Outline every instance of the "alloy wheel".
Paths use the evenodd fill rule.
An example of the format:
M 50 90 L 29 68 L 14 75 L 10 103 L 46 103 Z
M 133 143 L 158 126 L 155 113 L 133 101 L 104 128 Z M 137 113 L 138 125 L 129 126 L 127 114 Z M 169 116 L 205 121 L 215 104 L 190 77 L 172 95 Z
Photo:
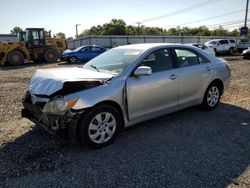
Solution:
M 77 61 L 76 57 L 71 57 L 70 59 L 70 63 L 76 63 Z
M 219 99 L 219 95 L 220 95 L 218 87 L 214 86 L 210 88 L 207 95 L 207 102 L 210 107 L 213 107 L 218 103 Z
M 102 144 L 110 140 L 113 136 L 116 130 L 117 125 L 116 120 L 112 114 L 108 112 L 101 112 L 103 113 L 99 113 L 92 118 L 88 127 L 88 135 L 92 142 L 99 144 Z

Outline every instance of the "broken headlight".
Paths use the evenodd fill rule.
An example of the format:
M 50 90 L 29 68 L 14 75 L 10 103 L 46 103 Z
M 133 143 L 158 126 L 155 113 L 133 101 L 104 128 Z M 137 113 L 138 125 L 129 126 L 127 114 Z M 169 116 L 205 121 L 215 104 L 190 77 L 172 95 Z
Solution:
M 45 104 L 44 109 L 43 107 L 43 111 L 44 113 L 60 115 L 64 115 L 66 111 L 70 110 L 75 104 L 78 100 L 78 98 L 76 98 L 74 99 L 67 100 L 57 99 L 53 100 Z

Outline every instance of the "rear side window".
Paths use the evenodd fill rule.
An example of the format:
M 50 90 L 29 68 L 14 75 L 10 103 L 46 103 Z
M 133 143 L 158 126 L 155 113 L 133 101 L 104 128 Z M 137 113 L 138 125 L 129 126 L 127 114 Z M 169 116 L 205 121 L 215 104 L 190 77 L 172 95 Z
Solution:
M 210 63 L 210 62 L 207 58 L 200 54 L 198 54 L 199 63 L 202 64 Z
M 229 44 L 228 40 L 222 40 L 221 43 L 224 44 Z
M 140 65 L 141 66 L 147 66 L 151 67 L 152 71 L 153 72 L 157 72 L 171 69 L 172 67 L 173 69 L 173 64 L 171 55 L 171 51 L 168 49 L 159 49 L 161 50 L 157 50 L 148 55 L 142 62 Z
M 92 47 L 92 51 L 96 52 L 101 51 L 101 48 L 97 47 Z
M 232 43 L 236 43 L 235 40 L 229 40 L 231 44 Z
M 199 59 L 197 55 L 194 51 L 187 49 L 174 49 L 176 55 L 177 65 L 179 67 L 184 67 L 191 66 L 199 64 Z

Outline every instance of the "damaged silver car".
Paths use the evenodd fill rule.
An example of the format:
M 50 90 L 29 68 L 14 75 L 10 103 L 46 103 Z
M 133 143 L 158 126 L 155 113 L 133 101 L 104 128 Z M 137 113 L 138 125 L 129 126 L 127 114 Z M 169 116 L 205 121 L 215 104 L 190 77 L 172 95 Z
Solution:
M 53 133 L 66 132 L 72 140 L 76 140 L 91 147 L 98 148 L 107 145 L 112 142 L 122 128 L 150 119 L 154 118 L 191 106 L 200 104 L 205 109 L 210 110 L 215 108 L 218 104 L 221 96 L 229 84 L 230 74 L 230 68 L 227 62 L 212 56 L 195 47 L 178 44 L 137 44 L 133 45 L 122 46 L 112 49 L 93 59 L 81 67 L 67 68 L 55 68 L 51 69 L 37 70 L 31 80 L 26 93 L 23 98 L 23 105 L 22 116 L 27 118 L 37 124 L 43 125 L 49 132 Z

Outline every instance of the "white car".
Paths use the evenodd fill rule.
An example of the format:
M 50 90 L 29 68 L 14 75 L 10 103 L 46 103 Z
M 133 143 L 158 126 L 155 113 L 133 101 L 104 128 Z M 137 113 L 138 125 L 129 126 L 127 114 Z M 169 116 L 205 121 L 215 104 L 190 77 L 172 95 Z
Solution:
M 186 45 L 189 45 L 194 46 L 199 48 L 213 56 L 215 56 L 215 53 L 214 48 L 210 47 L 208 47 L 200 43 L 190 43 Z
M 221 39 L 213 39 L 215 40 L 211 40 L 205 43 L 206 46 L 214 49 L 215 53 L 226 53 L 233 54 L 235 50 L 236 46 L 236 44 L 235 40 Z

